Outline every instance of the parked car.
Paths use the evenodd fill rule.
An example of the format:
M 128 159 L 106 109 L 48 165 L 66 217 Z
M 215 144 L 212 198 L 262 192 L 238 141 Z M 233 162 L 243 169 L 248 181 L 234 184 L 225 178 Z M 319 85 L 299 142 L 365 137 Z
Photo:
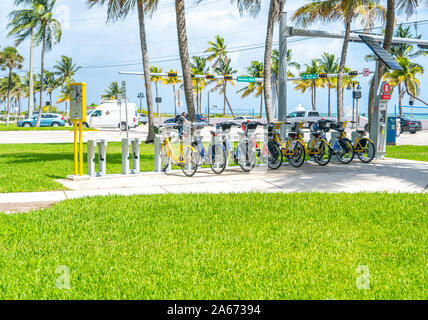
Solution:
M 65 119 L 63 115 L 59 114 L 47 113 L 45 113 L 41 115 L 40 126 L 43 127 L 56 127 L 65 126 Z M 30 118 L 25 119 L 17 121 L 17 126 L 20 127 L 33 127 L 36 125 L 37 119 L 37 115 L 34 115 Z
M 144 114 L 138 114 L 138 120 L 139 124 L 147 125 L 146 124 L 148 123 L 148 119 L 146 115 Z
M 236 124 L 237 125 L 242 125 L 242 123 L 247 122 L 249 122 L 254 121 L 254 117 L 246 116 L 239 116 L 241 117 L 237 117 L 232 120 L 232 122 Z
M 207 123 L 208 123 L 208 120 L 204 115 L 200 114 L 196 114 L 196 122 Z M 180 116 L 181 115 L 178 115 L 174 118 L 170 118 L 164 121 L 165 124 L 172 123 L 177 123 Z M 189 119 L 187 116 L 187 120 Z
M 421 131 L 422 129 L 422 122 L 408 117 L 401 117 L 400 120 L 401 129 L 401 133 L 406 132 L 411 132 L 409 133 L 414 134 L 418 131 Z

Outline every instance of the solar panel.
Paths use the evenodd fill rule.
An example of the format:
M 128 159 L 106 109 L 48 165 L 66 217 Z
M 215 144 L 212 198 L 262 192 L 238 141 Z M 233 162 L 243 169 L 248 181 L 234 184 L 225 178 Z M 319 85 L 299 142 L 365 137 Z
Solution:
M 402 68 L 390 54 L 373 38 L 369 36 L 365 35 L 358 35 L 361 39 L 374 53 L 389 69 L 394 70 L 403 70 Z

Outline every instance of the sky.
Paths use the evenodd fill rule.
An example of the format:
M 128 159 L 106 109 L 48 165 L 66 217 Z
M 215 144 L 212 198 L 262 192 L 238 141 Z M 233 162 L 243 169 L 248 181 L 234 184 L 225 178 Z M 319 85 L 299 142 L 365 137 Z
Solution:
M 46 66 L 49 71 L 62 54 L 69 56 L 82 68 L 75 76 L 76 82 L 87 82 L 88 104 L 93 103 L 98 104 L 104 91 L 112 81 L 127 81 L 127 92 L 129 99 L 139 105 L 138 93 L 144 90 L 143 79 L 139 76 L 120 75 L 119 71 L 131 71 L 142 72 L 137 13 L 130 14 L 125 21 L 106 24 L 106 8 L 97 6 L 89 9 L 86 4 L 86 0 L 57 0 L 55 15 L 62 23 L 63 31 L 61 42 L 46 54 Z M 241 16 L 235 6 L 228 0 L 204 0 L 198 5 L 195 0 L 187 0 L 186 5 L 186 16 L 190 55 L 204 55 L 209 41 L 220 35 L 224 38 L 229 50 L 233 68 L 240 74 L 246 74 L 246 69 L 253 60 L 263 61 L 269 0 L 262 1 L 262 10 L 258 17 Z M 174 5 L 174 0 L 159 1 L 158 9 L 151 19 L 146 19 L 146 26 L 150 63 L 167 71 L 171 69 L 181 71 L 179 58 Z M 291 38 L 289 46 L 292 51 L 294 60 L 303 66 L 315 58 L 319 58 L 324 51 L 340 56 L 342 40 L 295 38 Z M 239 112 L 257 112 L 260 108 L 260 99 L 252 97 L 242 98 L 236 92 L 246 84 L 236 83 L 236 87 L 228 89 L 228 96 L 233 108 Z M 348 53 L 347 66 L 353 70 L 374 69 L 374 62 L 365 62 L 364 57 L 371 52 L 364 44 L 351 44 Z M 8 32 L 6 28 L 9 12 L 14 9 L 14 0 L 0 0 L 0 48 L 13 45 L 14 39 L 7 36 Z M 307 110 L 311 108 L 311 96 L 309 91 L 303 94 L 294 90 L 294 84 L 288 82 L 288 111 L 290 112 L 301 103 Z M 172 86 L 159 85 L 159 94 L 163 99 L 161 106 L 161 112 L 170 112 L 174 111 Z M 339 32 L 344 30 L 343 22 L 317 23 L 311 25 L 311 29 Z M 397 23 L 406 23 L 418 20 L 428 20 L 428 9 L 418 9 L 417 14 L 409 18 L 402 14 L 397 17 Z M 369 78 L 359 76 L 359 80 L 363 89 L 360 104 L 360 112 L 366 112 L 369 82 Z M 327 112 L 327 89 L 318 90 L 317 108 L 321 112 Z M 210 106 L 219 106 L 210 112 L 220 112 L 223 107 L 223 97 L 217 93 L 210 93 Z M 294 24 L 289 17 L 306 1 L 287 1 L 285 9 L 288 13 L 289 26 Z M 29 45 L 27 40 L 18 47 L 25 60 L 25 71 L 29 66 Z M 422 84 L 421 98 L 428 101 L 428 91 L 423 89 L 428 82 L 428 72 L 419 78 Z M 418 32 L 424 39 L 428 39 L 428 22 L 418 25 Z M 35 72 L 40 72 L 40 46 L 35 51 Z M 351 91 L 345 91 L 345 108 L 352 105 Z M 428 68 L 428 56 L 417 58 L 417 62 Z M 395 93 L 388 110 L 393 113 L 397 99 Z M 274 48 L 278 42 L 278 25 L 275 25 Z M 207 104 L 207 89 L 203 94 L 203 109 Z M 334 91 L 332 105 L 334 111 L 336 100 Z M 353 24 L 352 29 L 360 29 L 361 25 Z M 0 71 L 0 78 L 6 75 L 5 71 Z M 54 92 L 54 101 L 59 92 Z M 146 108 L 145 99 L 142 108 Z

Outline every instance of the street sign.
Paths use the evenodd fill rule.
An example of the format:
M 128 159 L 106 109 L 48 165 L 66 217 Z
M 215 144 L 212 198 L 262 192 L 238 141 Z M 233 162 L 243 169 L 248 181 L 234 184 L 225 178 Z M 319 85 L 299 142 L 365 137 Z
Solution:
M 233 76 L 229 75 L 224 75 L 224 80 L 228 81 L 229 80 L 233 80 Z
M 207 74 L 206 76 L 205 74 L 205 78 L 208 80 L 214 80 L 215 79 L 215 75 L 211 74 Z
M 255 82 L 255 77 L 245 76 L 239 76 L 238 78 L 237 76 L 237 81 L 240 82 Z
M 383 94 L 385 95 L 381 95 L 381 100 L 391 100 L 391 95 L 387 94 Z
M 347 74 L 352 77 L 358 76 L 358 71 L 351 71 Z
M 70 86 L 70 120 L 74 121 L 73 120 L 86 122 L 86 83 L 71 83 Z
M 318 79 L 318 74 L 302 74 L 302 80 L 314 80 Z
M 319 76 L 319 78 L 323 79 L 328 77 L 328 74 L 326 73 L 321 73 L 317 76 Z
M 364 68 L 363 72 L 363 76 L 366 77 L 368 77 L 370 74 L 370 69 L 368 68 Z
M 383 84 L 382 91 L 384 95 L 390 95 L 391 91 L 391 87 L 389 83 L 387 83 L 387 82 Z
M 178 76 L 178 74 L 174 72 L 169 72 L 168 74 L 167 72 L 167 77 L 172 78 L 177 78 Z

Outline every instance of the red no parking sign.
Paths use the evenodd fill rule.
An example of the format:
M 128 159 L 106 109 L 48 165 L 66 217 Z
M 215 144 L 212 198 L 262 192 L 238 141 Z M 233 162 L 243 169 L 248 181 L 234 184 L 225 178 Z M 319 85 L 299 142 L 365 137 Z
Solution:
M 369 68 L 365 68 L 363 71 L 363 75 L 366 77 L 368 77 L 370 74 L 370 69 Z

